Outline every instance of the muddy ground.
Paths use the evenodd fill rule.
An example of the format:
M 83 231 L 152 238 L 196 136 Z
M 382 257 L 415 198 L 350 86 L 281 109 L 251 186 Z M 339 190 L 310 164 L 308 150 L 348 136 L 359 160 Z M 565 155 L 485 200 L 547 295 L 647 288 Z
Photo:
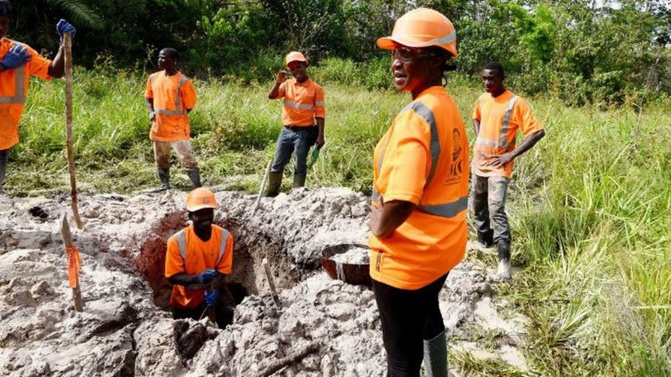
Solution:
M 368 198 L 347 189 L 294 190 L 273 199 L 264 198 L 255 215 L 251 215 L 256 196 L 224 191 L 216 194 L 222 208 L 215 219 L 235 237 L 234 268 L 228 284 L 237 304 L 231 312 L 232 322 L 224 331 L 211 327 L 207 321 L 172 320 L 166 304 L 170 287 L 162 275 L 167 238 L 188 224 L 183 206 L 186 193 L 174 191 L 133 196 L 101 195 L 80 197 L 80 213 L 86 225 L 81 231 L 70 221 L 74 239 L 82 255 L 81 289 L 85 307 L 83 312 L 74 312 L 60 230 L 63 215 L 71 216 L 69 196 L 46 198 L 0 198 L 0 376 L 384 376 L 386 371 L 379 319 L 372 292 L 365 286 L 349 284 L 330 278 L 320 266 L 321 251 L 335 245 L 367 243 Z M 441 306 L 447 327 L 449 354 L 498 359 L 523 372 L 527 367 L 518 349 L 524 340 L 523 317 L 500 309 L 505 306 L 494 297 L 485 266 L 470 258 L 451 272 L 441 295 Z M 279 293 L 280 307 L 274 305 L 262 267 L 263 257 L 268 259 Z M 452 368 L 454 375 L 465 375 L 462 371 Z M 482 339 L 495 339 L 488 347 Z

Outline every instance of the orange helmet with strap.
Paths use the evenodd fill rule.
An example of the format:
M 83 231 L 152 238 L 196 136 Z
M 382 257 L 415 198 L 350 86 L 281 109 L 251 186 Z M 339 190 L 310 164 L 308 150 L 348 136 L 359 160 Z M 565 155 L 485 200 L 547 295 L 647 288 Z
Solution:
M 308 62 L 304 55 L 300 52 L 296 51 L 291 51 L 285 58 L 285 63 L 288 68 L 289 63 L 290 63 L 294 61 L 299 61 L 304 62 L 308 65 Z
M 379 38 L 376 44 L 383 49 L 393 49 L 400 45 L 417 48 L 422 48 L 434 46 L 439 47 L 451 53 L 454 57 L 458 56 L 456 45 L 456 31 L 451 21 L 445 16 L 439 12 L 428 8 L 418 8 L 408 12 L 399 18 L 395 23 L 393 31 L 391 36 Z
M 189 193 L 186 198 L 186 207 L 187 211 L 192 212 L 197 211 L 201 209 L 208 208 L 216 209 L 218 206 L 216 199 L 213 192 L 206 188 L 197 188 L 190 192 Z

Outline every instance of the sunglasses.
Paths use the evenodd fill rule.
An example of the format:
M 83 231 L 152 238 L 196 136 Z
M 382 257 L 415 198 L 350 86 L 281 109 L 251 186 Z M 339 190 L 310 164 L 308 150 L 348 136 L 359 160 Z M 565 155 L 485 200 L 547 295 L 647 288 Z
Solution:
M 436 54 L 419 49 L 404 47 L 389 50 L 393 59 L 397 59 L 403 63 L 408 64 L 412 63 L 417 60 L 428 57 L 436 57 Z

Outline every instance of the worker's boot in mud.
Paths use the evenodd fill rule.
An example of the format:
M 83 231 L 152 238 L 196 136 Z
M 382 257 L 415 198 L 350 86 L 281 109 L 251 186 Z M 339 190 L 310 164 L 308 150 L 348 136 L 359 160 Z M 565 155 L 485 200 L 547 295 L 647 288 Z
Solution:
M 198 188 L 202 186 L 200 176 L 199 170 L 197 167 L 196 169 L 188 170 L 187 172 L 188 176 L 192 183 L 194 187 L 194 188 Z
M 295 188 L 305 187 L 306 178 L 306 174 L 294 174 L 293 185 L 292 187 Z
M 158 169 L 158 175 L 161 182 L 161 186 L 160 186 L 159 190 L 168 190 L 170 187 L 169 180 L 170 178 L 169 169 Z
M 283 172 L 270 172 L 268 179 L 268 184 L 266 192 L 266 197 L 274 197 L 278 195 L 280 190 L 281 184 L 282 184 Z
M 428 340 L 424 340 L 423 346 L 424 352 L 424 357 L 423 361 L 426 374 L 427 377 L 448 377 L 447 349 L 445 333 L 443 330 L 442 332 L 432 339 Z
M 494 277 L 496 281 L 497 280 L 510 280 L 512 276 L 512 273 L 510 261 L 510 243 L 498 241 L 498 251 L 499 261 L 497 271 Z

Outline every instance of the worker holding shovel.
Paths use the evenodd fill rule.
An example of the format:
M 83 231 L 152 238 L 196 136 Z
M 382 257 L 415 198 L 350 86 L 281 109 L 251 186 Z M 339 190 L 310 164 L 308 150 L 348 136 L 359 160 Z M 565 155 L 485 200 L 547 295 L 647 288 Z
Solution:
M 29 46 L 19 42 L 6 38 L 12 15 L 12 6 L 10 0 L 0 0 L 0 138 L 0 192 L 2 192 L 5 175 L 10 149 L 19 142 L 18 128 L 21 116 L 24 109 L 30 81 L 30 76 L 35 76 L 48 80 L 53 77 L 60 78 L 64 76 L 64 54 L 63 33 L 67 33 L 73 38 L 77 30 L 70 24 L 61 18 L 57 25 L 57 30 L 61 39 L 61 45 L 53 61 L 45 58 Z
M 186 207 L 191 224 L 168 239 L 165 269 L 165 275 L 173 285 L 170 304 L 173 309 L 173 318 L 177 319 L 190 318 L 198 320 L 207 312 L 213 312 L 218 326 L 222 328 L 227 325 L 224 320 L 226 317 L 220 305 L 220 297 L 222 293 L 226 305 L 230 306 L 234 305 L 233 298 L 224 283 L 225 275 L 231 274 L 233 257 L 233 238 L 225 229 L 213 224 L 214 212 L 218 205 L 213 192 L 205 188 L 198 188 L 187 194 Z
M 307 160 L 310 147 L 315 144 L 317 149 L 325 145 L 324 132 L 325 109 L 324 104 L 324 91 L 321 86 L 309 78 L 306 72 L 309 63 L 302 53 L 293 50 L 285 58 L 286 67 L 291 71 L 293 78 L 287 80 L 287 71 L 281 70 L 277 73 L 275 82 L 268 95 L 269 99 L 283 98 L 282 120 L 283 128 L 277 141 L 273 160 L 268 179 L 268 188 L 265 195 L 272 197 L 278 195 L 282 181 L 284 168 L 294 152 L 296 157 L 293 184 L 294 188 L 305 186 L 307 171 Z

